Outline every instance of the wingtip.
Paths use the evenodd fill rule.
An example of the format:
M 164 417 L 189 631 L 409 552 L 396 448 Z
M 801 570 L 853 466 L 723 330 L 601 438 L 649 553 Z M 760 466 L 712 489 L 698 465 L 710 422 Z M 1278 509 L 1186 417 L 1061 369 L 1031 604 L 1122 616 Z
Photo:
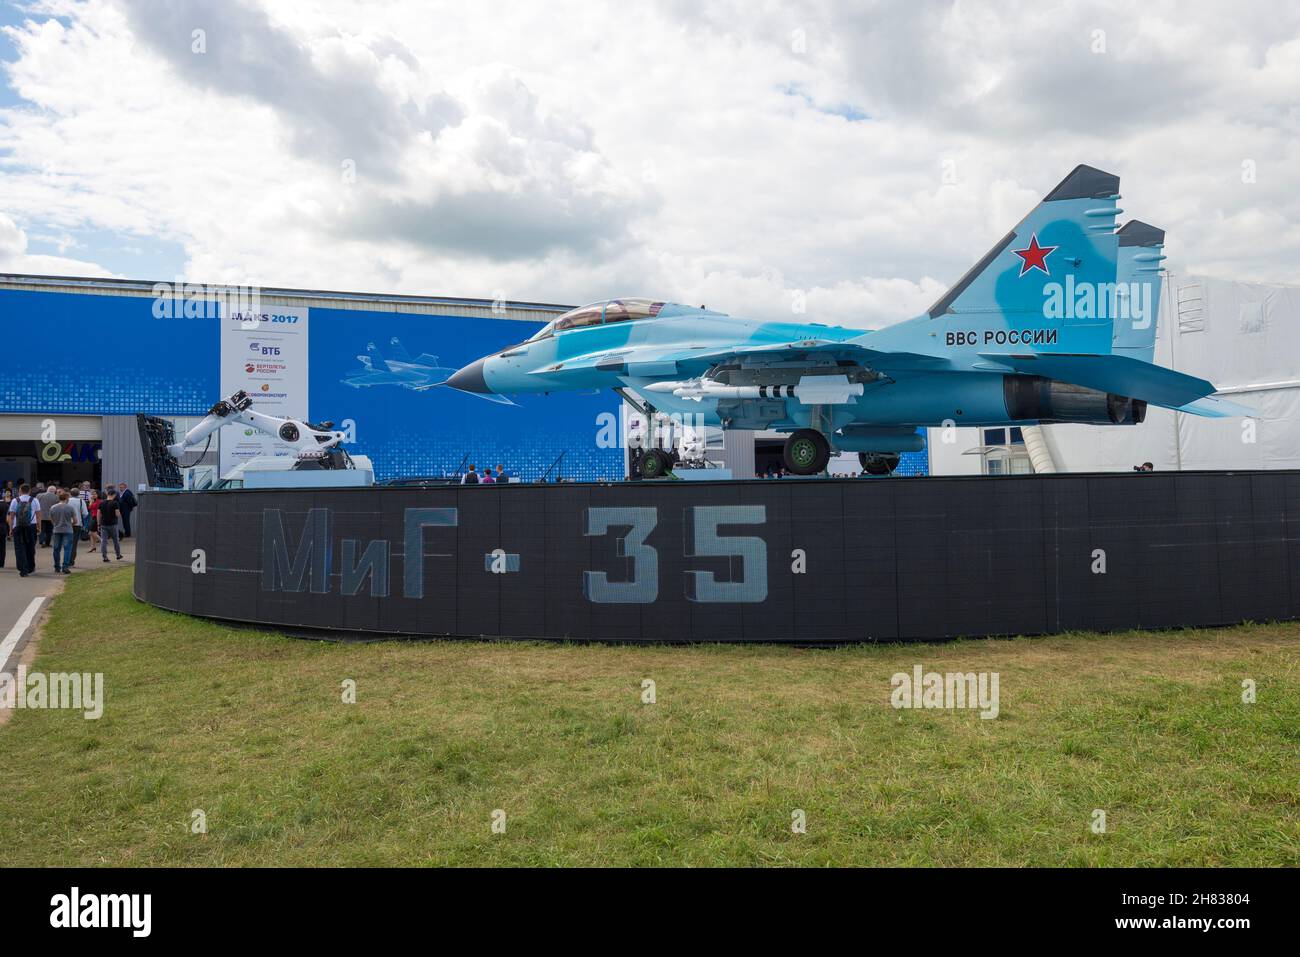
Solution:
M 1227 399 L 1211 394 L 1184 405 L 1174 410 L 1210 418 L 1240 418 L 1258 419 L 1263 418 L 1259 410 L 1233 402 Z

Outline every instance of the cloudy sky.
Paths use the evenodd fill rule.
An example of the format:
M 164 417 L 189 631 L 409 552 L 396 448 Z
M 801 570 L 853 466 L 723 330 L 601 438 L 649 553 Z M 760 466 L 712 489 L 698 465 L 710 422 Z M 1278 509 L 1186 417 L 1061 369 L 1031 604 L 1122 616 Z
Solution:
M 738 314 L 787 317 L 798 295 L 811 319 L 874 327 L 921 311 L 1078 162 L 1121 174 L 1126 215 L 1167 228 L 1171 270 L 1247 279 L 1300 283 L 1300 3 L 1279 2 L 866 2 L 719 0 L 436 3 L 425 0 L 101 0 L 0 3 L 0 271 L 129 277 L 576 302 L 637 293 L 704 304 Z

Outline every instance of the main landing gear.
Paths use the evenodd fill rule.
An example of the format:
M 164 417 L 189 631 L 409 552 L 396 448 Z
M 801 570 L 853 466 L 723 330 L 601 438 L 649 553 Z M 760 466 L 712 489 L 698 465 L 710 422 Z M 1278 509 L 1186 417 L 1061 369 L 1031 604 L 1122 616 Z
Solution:
M 813 429 L 800 429 L 790 434 L 786 439 L 783 455 L 786 470 L 797 475 L 814 475 L 826 471 L 831 453 L 829 442 L 820 431 Z M 898 467 L 901 455 L 896 452 L 860 452 L 859 459 L 862 469 L 867 475 L 882 476 L 891 475 Z
M 900 460 L 900 454 L 896 452 L 887 453 L 869 452 L 860 452 L 858 458 L 863 471 L 870 475 L 884 476 L 892 474 L 898 467 Z
M 814 475 L 825 471 L 830 457 L 830 449 L 828 441 L 822 433 L 813 429 L 799 429 L 788 436 L 785 442 L 783 453 L 784 466 L 792 473 L 798 475 Z

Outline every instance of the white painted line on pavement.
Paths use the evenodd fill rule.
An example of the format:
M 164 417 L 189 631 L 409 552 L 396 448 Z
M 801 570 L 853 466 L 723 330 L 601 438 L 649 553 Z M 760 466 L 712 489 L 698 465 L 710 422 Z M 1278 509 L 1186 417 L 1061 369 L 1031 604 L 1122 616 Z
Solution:
M 10 656 L 24 633 L 30 625 L 45 600 L 45 596 L 39 596 L 33 599 L 0 645 L 0 671 L 7 670 Z

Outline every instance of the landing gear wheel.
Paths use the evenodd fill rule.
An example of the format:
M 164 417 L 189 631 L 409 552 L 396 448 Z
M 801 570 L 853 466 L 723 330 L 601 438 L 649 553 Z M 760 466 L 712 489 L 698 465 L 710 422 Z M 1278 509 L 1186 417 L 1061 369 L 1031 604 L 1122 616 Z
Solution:
M 660 449 L 648 449 L 643 452 L 639 464 L 639 474 L 644 479 L 654 479 L 661 478 L 671 470 L 672 464 L 670 457 Z
M 798 475 L 811 475 L 820 473 L 826 469 L 830 456 L 829 444 L 821 433 L 813 429 L 801 429 L 794 432 L 786 439 L 783 452 L 784 465 L 791 472 Z
M 900 453 L 893 453 L 860 452 L 858 457 L 862 468 L 868 475 L 891 475 L 897 468 L 900 461 Z

